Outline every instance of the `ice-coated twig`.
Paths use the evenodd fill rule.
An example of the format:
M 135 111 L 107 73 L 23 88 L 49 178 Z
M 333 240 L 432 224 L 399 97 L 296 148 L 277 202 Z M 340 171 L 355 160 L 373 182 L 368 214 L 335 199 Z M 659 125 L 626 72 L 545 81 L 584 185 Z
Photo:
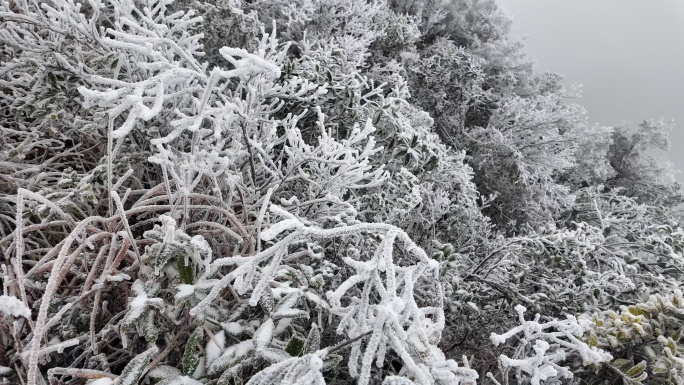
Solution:
M 559 365 L 569 354 L 577 354 L 582 358 L 585 365 L 598 365 L 612 360 L 612 356 L 603 350 L 590 346 L 577 338 L 582 336 L 584 330 L 575 317 L 570 316 L 565 320 L 553 320 L 543 323 L 539 323 L 540 315 L 536 316 L 534 320 L 525 320 L 524 315 L 526 308 L 518 304 L 515 308 L 521 325 L 515 327 L 503 334 L 492 333 L 490 338 L 492 343 L 496 346 L 504 343 L 509 339 L 522 332 L 521 344 L 512 358 L 502 354 L 499 359 L 504 368 L 515 368 L 520 372 L 524 372 L 529 378 L 530 384 L 539 385 L 544 381 L 559 376 L 572 379 L 572 372 L 567 368 Z

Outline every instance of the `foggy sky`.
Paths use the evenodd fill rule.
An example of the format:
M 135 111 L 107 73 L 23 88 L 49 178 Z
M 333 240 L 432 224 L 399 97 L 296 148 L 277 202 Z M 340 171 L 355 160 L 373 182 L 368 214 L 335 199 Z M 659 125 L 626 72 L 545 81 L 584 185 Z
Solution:
M 512 34 L 519 37 L 525 36 L 525 52 L 537 61 L 539 70 L 555 72 L 565 76 L 565 84 L 582 83 L 583 87 L 582 99 L 575 101 L 587 109 L 590 121 L 611 127 L 627 121 L 633 126 L 648 118 L 674 119 L 676 125 L 670 137 L 673 149 L 666 155 L 680 170 L 684 170 L 684 1 L 680 0 L 497 0 L 500 6 L 513 19 Z M 680 173 L 677 180 L 684 183 L 684 173 Z

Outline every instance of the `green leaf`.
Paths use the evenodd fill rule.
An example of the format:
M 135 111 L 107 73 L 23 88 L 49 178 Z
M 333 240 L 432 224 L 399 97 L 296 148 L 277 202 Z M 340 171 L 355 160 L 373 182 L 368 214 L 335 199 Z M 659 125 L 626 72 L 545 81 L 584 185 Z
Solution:
M 667 341 L 667 346 L 673 354 L 676 354 L 677 352 L 678 351 L 676 342 L 671 338 L 668 338 Z
M 321 339 L 320 331 L 316 323 L 312 323 L 311 329 L 308 334 L 307 339 L 303 347 L 302 352 L 304 354 L 308 354 L 313 353 L 320 349 L 320 345 Z
M 301 292 L 297 291 L 295 292 L 289 293 L 279 300 L 277 304 L 274 309 L 272 317 L 275 321 L 283 318 L 309 318 L 309 312 L 304 310 L 298 309 L 295 307 L 297 304 L 301 296 Z
M 304 346 L 304 341 L 295 336 L 291 338 L 286 347 L 285 350 L 287 353 L 294 357 L 298 356 L 302 353 Z
M 395 138 L 393 137 L 391 138 L 386 148 L 387 151 L 389 151 L 393 149 L 395 145 Z
M 382 117 L 382 114 L 379 110 L 375 115 L 374 119 L 373 120 L 373 125 L 377 125 Z
M 113 69 L 115 69 L 117 67 L 119 60 L 117 57 L 111 64 L 110 68 Z
M 262 295 L 260 299 L 259 298 L 259 303 L 262 307 L 267 313 L 272 313 L 274 308 L 275 300 L 273 296 L 271 288 L 266 290 L 264 290 Z
M 627 368 L 633 367 L 633 363 L 629 360 L 619 358 L 613 361 L 612 364 L 621 371 L 623 372 L 627 370 Z
M 193 284 L 194 278 L 194 274 L 192 266 L 189 263 L 186 267 L 185 262 L 183 257 L 179 257 L 177 260 L 177 266 L 179 273 L 179 275 L 183 283 L 188 284 Z
M 624 373 L 629 377 L 638 381 L 640 381 L 646 378 L 646 373 L 644 373 L 644 372 L 646 368 L 646 361 L 641 361 L 640 363 L 634 366 Z
M 596 347 L 598 345 L 598 341 L 596 336 L 592 334 L 589 338 L 589 343 L 590 347 Z
M 182 363 L 183 373 L 186 375 L 192 375 L 195 371 L 200 362 L 199 355 L 199 346 L 203 339 L 204 335 L 203 326 L 198 326 L 189 337 L 187 342 L 185 348 L 182 359 Z
M 644 311 L 639 308 L 635 306 L 629 306 L 628 309 L 629 313 L 635 316 L 639 316 L 644 314 Z
M 52 72 L 48 72 L 47 74 L 48 82 L 54 87 L 56 87 L 56 81 L 57 83 L 56 77 Z
M 413 135 L 410 146 L 411 148 L 415 148 L 417 146 L 418 142 L 418 137 L 417 135 Z
M 178 248 L 176 245 L 163 243 L 159 247 L 154 264 L 155 273 L 159 275 L 159 271 L 163 269 L 172 258 L 177 254 Z
M 147 311 L 144 318 L 142 326 L 142 332 L 147 342 L 152 343 L 156 342 L 158 337 L 159 332 L 157 327 L 154 322 L 156 315 L 156 311 Z

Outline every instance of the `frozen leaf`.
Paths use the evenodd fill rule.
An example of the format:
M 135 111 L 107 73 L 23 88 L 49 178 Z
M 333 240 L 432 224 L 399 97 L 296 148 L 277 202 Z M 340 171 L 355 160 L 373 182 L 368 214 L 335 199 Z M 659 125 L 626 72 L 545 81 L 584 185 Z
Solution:
M 183 373 L 186 375 L 191 375 L 195 372 L 200 361 L 200 355 L 199 346 L 203 339 L 204 335 L 203 327 L 198 326 L 189 337 L 186 343 L 182 359 L 182 363 Z
M 310 330 L 302 350 L 303 354 L 309 354 L 314 352 L 320 349 L 321 338 L 319 329 L 317 325 L 313 323 Z
M 252 338 L 256 350 L 264 349 L 270 345 L 271 340 L 273 336 L 274 326 L 273 320 L 269 318 L 256 330 Z
M 131 359 L 129 362 L 124 368 L 121 374 L 111 385 L 137 385 L 143 373 L 146 366 L 152 358 L 158 351 L 158 348 L 153 347 Z

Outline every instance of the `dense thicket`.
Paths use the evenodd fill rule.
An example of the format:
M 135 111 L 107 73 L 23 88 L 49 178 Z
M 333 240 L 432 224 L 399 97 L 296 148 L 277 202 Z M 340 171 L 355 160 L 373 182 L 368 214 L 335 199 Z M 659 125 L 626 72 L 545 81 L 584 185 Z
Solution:
M 226 0 L 208 2 L 156 0 L 1 0 L 0 5 L 0 259 L 0 383 L 43 384 L 377 384 L 558 384 L 565 383 L 684 384 L 684 347 L 679 343 L 684 320 L 684 234 L 671 210 L 684 199 L 670 164 L 652 155 L 668 147 L 668 123 L 651 119 L 636 127 L 593 127 L 554 74 L 537 72 L 508 33 L 509 22 L 491 0 Z

